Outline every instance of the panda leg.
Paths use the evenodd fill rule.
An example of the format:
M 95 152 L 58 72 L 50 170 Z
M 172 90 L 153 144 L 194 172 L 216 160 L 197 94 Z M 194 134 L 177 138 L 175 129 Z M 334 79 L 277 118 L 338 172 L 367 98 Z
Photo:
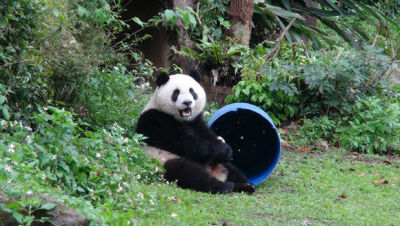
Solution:
M 223 164 L 228 171 L 229 172 L 228 174 L 227 181 L 233 182 L 234 184 L 234 189 L 232 189 L 236 192 L 246 192 L 251 193 L 255 192 L 256 189 L 254 185 L 249 182 L 248 180 L 240 170 L 231 163 L 223 163 Z
M 164 167 L 166 171 L 164 176 L 167 181 L 176 181 L 178 186 L 182 188 L 186 188 L 193 189 L 197 191 L 205 192 L 218 193 L 231 193 L 234 189 L 234 184 L 231 182 L 223 182 L 218 180 L 210 175 L 210 173 L 206 170 L 204 166 L 200 164 L 186 159 L 180 158 L 175 158 L 177 159 L 172 159 L 165 162 Z

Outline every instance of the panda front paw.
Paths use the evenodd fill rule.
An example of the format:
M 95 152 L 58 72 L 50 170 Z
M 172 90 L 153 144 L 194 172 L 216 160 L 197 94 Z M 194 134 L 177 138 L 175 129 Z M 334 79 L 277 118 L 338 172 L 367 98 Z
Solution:
M 220 141 L 216 141 L 216 142 L 212 144 L 212 148 L 211 149 L 213 153 L 212 155 L 213 157 L 211 162 L 214 163 L 218 163 L 227 162 L 231 161 L 232 155 L 232 151 L 231 147 L 227 144 Z
M 253 184 L 249 183 L 238 183 L 234 184 L 234 186 L 233 191 L 236 192 L 245 192 L 250 194 L 255 192 L 256 191 L 256 187 Z

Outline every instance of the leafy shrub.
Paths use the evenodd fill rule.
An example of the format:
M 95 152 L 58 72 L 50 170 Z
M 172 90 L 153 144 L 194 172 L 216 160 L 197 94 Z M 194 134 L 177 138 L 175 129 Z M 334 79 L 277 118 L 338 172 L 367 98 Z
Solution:
M 249 102 L 258 105 L 273 115 L 275 120 L 283 120 L 287 118 L 306 116 L 310 117 L 323 114 L 347 114 L 350 110 L 352 105 L 356 99 L 376 94 L 379 91 L 381 91 L 384 84 L 384 77 L 388 68 L 389 62 L 388 58 L 380 54 L 381 51 L 368 47 L 362 50 L 350 50 L 337 49 L 336 51 L 328 53 L 322 52 L 310 52 L 308 58 L 300 57 L 299 54 L 291 58 L 276 59 L 258 71 L 266 76 L 260 81 L 244 81 L 237 84 L 233 89 L 233 94 L 227 97 L 226 102 L 238 102 L 236 101 Z M 244 68 L 253 66 L 242 65 Z M 253 61 L 248 62 L 250 65 Z
M 32 102 L 40 103 L 49 96 L 49 91 L 48 86 L 44 85 L 48 79 L 40 74 L 43 70 L 43 58 L 37 55 L 37 50 L 32 48 L 39 36 L 37 31 L 40 15 L 45 10 L 42 1 L 35 1 L 23 0 L 19 1 L 9 0 L 5 0 L 0 2 L 0 74 L 1 96 L 6 97 L 8 101 L 3 101 L 2 106 L 3 111 L 0 115 L 7 119 L 11 117 L 11 113 L 17 111 L 17 108 L 25 109 Z M 13 116 L 19 118 L 20 114 Z
M 141 110 L 144 107 L 145 101 L 143 101 L 145 92 L 149 87 L 149 84 L 142 81 L 139 81 L 140 77 L 135 77 L 128 73 L 127 69 L 120 64 L 119 64 L 111 70 L 103 70 L 93 74 L 81 87 L 79 92 L 80 96 L 79 104 L 76 108 L 84 110 L 87 115 L 87 121 L 92 125 L 103 127 L 113 125 L 116 121 L 122 128 L 129 128 L 134 126 Z
M 224 29 L 230 27 L 230 21 L 225 20 L 228 9 L 229 0 L 212 1 L 204 0 L 200 0 L 199 3 L 201 6 L 196 12 L 190 7 L 183 9 L 176 8 L 175 10 L 166 9 L 165 11 L 154 17 L 148 22 L 162 23 L 163 25 L 172 29 L 175 29 L 176 23 L 178 19 L 181 19 L 185 29 L 188 30 L 192 40 L 215 41 L 219 41 L 223 39 L 223 33 Z M 200 21 L 201 27 L 196 25 L 198 25 L 196 18 Z
M 331 55 L 326 55 L 322 52 L 314 52 L 312 57 L 315 59 L 310 64 L 304 65 L 301 69 L 301 75 L 307 88 L 304 91 L 307 98 L 302 106 L 304 114 L 316 114 L 331 111 L 337 112 L 342 114 L 347 112 L 356 99 L 375 94 L 380 90 L 381 84 L 389 65 L 389 59 L 383 55 L 380 54 L 380 50 L 376 50 L 368 47 L 365 50 L 349 52 L 340 49 L 337 56 Z
M 297 107 L 299 103 L 298 97 L 293 93 L 298 91 L 293 87 L 285 87 L 281 86 L 279 90 L 275 91 L 271 91 L 271 82 L 268 80 L 264 80 L 264 82 L 260 84 L 259 82 L 253 81 L 240 81 L 237 85 L 233 87 L 232 94 L 226 97 L 225 102 L 229 103 L 238 102 L 246 102 L 254 104 L 266 110 L 269 115 L 278 126 L 283 119 L 284 120 L 288 117 L 293 117 L 299 112 Z M 273 85 L 272 88 L 276 88 Z
M 186 30 L 192 29 L 190 30 L 192 30 L 196 27 L 197 23 L 196 18 L 196 14 L 194 10 L 190 7 L 187 7 L 187 8 L 183 10 L 183 9 L 176 8 L 175 11 L 168 9 L 166 9 L 163 13 L 159 13 L 161 18 L 159 18 L 164 24 L 164 26 L 167 26 L 173 29 L 175 27 L 176 23 L 180 18 Z
M 200 39 L 206 40 L 209 36 L 211 40 L 217 41 L 223 39 L 224 37 L 223 33 L 225 29 L 231 26 L 230 21 L 226 20 L 226 16 L 228 11 L 229 0 L 212 1 L 204 0 L 200 0 L 199 17 L 201 21 L 202 28 L 200 33 L 199 31 L 196 38 L 192 38 L 192 40 L 196 39 Z
M 181 20 L 184 28 L 187 30 L 190 37 L 190 42 L 197 48 L 189 48 L 182 45 L 179 50 L 173 46 L 172 49 L 176 54 L 184 55 L 201 61 L 212 66 L 221 65 L 230 60 L 234 54 L 245 51 L 246 46 L 231 44 L 237 42 L 229 37 L 229 42 L 226 41 L 227 37 L 222 35 L 225 30 L 230 28 L 231 24 L 226 18 L 226 14 L 228 10 L 229 0 L 215 1 L 200 0 L 199 3 L 202 6 L 196 11 L 190 7 L 183 9 L 177 8 L 173 10 L 167 9 L 163 12 L 149 20 L 146 24 L 135 18 L 135 22 L 142 26 L 148 24 L 161 24 L 170 29 L 176 29 L 177 21 Z M 180 35 L 177 29 L 177 35 Z
M 115 33 L 123 29 L 126 25 L 118 16 L 118 2 L 114 7 L 115 11 L 111 10 L 110 4 L 103 0 L 87 1 L 77 0 L 69 1 L 65 0 L 57 1 L 21 1 L 8 0 L 0 2 L 0 25 L 1 29 L 0 42 L 0 96 L 7 98 L 0 103 L 0 118 L 19 120 L 29 120 L 36 110 L 37 106 L 43 106 L 49 104 L 73 107 L 75 112 L 79 112 L 81 117 L 94 125 L 111 125 L 117 121 L 124 126 L 132 126 L 133 122 L 132 118 L 120 115 L 124 113 L 135 116 L 137 108 L 133 107 L 134 82 L 138 80 L 138 76 L 151 75 L 154 67 L 149 61 L 144 61 L 141 55 L 136 52 L 128 45 L 122 42 L 116 42 Z M 114 65 L 121 63 L 128 65 L 128 53 L 132 58 L 131 73 L 127 72 L 125 67 L 122 75 L 113 70 Z M 100 94 L 98 90 L 89 90 L 98 88 L 98 82 L 108 83 L 110 87 L 100 86 L 109 97 Z M 98 115 L 102 113 L 107 114 L 108 118 Z M 114 109 L 123 106 L 122 110 Z M 114 82 L 112 76 L 117 76 Z M 105 103 L 97 102 L 105 100 Z
M 336 133 L 338 128 L 342 126 L 342 122 L 339 118 L 335 118 L 331 119 L 326 115 L 319 117 L 315 117 L 311 119 L 304 119 L 303 125 L 297 133 L 297 138 L 304 147 L 309 145 L 314 146 L 320 143 L 325 141 L 329 141 L 334 144 L 336 143 L 336 137 L 337 139 Z
M 109 191 L 115 191 L 124 187 L 128 188 L 130 182 L 138 181 L 153 181 L 158 179 L 158 173 L 157 165 L 150 163 L 139 146 L 142 137 L 138 135 L 131 138 L 124 137 L 125 130 L 116 124 L 108 129 L 99 130 L 94 132 L 82 131 L 70 112 L 49 106 L 34 116 L 37 127 L 33 129 L 27 126 L 23 125 L 22 121 L 1 122 L 0 161 L 0 184 L 6 183 L 10 181 L 24 183 L 31 181 L 39 182 L 43 185 L 50 184 L 54 187 L 62 188 L 66 194 L 79 195 L 85 194 L 92 196 L 94 202 L 101 202 L 110 197 Z
M 115 65 L 119 62 L 127 62 L 125 56 L 114 49 L 112 43 L 115 30 L 122 29 L 125 25 L 123 22 L 118 20 L 116 13 L 111 10 L 109 4 L 105 1 L 100 0 L 92 1 L 83 1 L 77 0 L 73 1 L 49 2 L 46 6 L 51 13 L 43 13 L 40 15 L 42 23 L 39 27 L 38 32 L 44 34 L 36 41 L 43 46 L 34 46 L 39 50 L 38 54 L 44 59 L 44 73 L 47 74 L 50 80 L 48 85 L 51 89 L 53 94 L 52 99 L 71 105 L 80 98 L 80 94 L 81 85 L 98 71 L 111 65 Z M 53 13 L 59 16 L 53 19 Z
M 384 153 L 400 153 L 400 102 L 394 102 L 388 101 L 381 97 L 370 97 L 356 102 L 352 109 L 352 114 L 343 118 L 346 125 L 338 128 L 337 129 L 340 144 L 354 151 L 383 154 Z
M 326 115 L 304 120 L 304 124 L 297 133 L 296 141 L 302 145 L 306 145 L 314 146 L 323 141 L 327 141 L 331 144 L 343 147 L 350 151 L 382 154 L 393 153 L 400 154 L 400 103 L 398 99 L 394 98 L 393 99 L 382 96 L 373 96 L 356 102 L 352 107 L 350 114 L 341 118 L 333 116 L 329 117 Z

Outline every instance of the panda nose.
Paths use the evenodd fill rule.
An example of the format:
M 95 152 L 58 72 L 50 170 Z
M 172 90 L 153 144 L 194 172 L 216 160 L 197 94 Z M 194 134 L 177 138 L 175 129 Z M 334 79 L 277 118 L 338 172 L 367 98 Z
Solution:
M 187 106 L 191 105 L 192 101 L 184 101 L 183 104 Z

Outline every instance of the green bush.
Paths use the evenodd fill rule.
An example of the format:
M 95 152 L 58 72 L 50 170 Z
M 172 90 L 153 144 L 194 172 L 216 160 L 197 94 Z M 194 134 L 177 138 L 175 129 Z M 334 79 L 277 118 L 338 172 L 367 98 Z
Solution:
M 120 31 L 126 26 L 117 14 L 119 6 L 117 2 L 112 11 L 109 2 L 102 0 L 89 1 L 75 0 L 48 1 L 7 0 L 0 2 L 0 118 L 27 121 L 37 110 L 37 106 L 44 106 L 48 104 L 74 108 L 73 112 L 79 112 L 82 119 L 94 125 L 111 125 L 115 122 L 121 123 L 124 127 L 133 125 L 138 106 L 132 104 L 135 98 L 139 100 L 135 87 L 139 77 L 152 74 L 154 66 L 148 61 L 144 61 L 141 55 L 123 42 L 116 42 L 116 32 Z M 128 55 L 132 58 L 131 71 L 127 72 L 120 64 L 128 65 Z M 102 94 L 97 90 L 99 82 L 108 83 L 109 87 L 102 86 Z M 113 70 L 115 65 L 119 65 L 124 72 L 120 74 Z M 134 117 L 122 116 L 123 113 Z
M 385 154 L 383 153 L 400 153 L 400 102 L 394 102 L 388 101 L 384 98 L 380 97 L 369 97 L 364 100 L 358 101 L 355 104 L 352 108 L 352 114 L 343 118 L 346 126 L 338 127 L 337 130 L 340 144 L 351 150 L 362 152 Z
M 95 131 L 83 131 L 68 111 L 49 106 L 35 115 L 34 120 L 37 127 L 33 128 L 24 125 L 21 121 L 1 121 L 0 140 L 0 186 L 9 182 L 18 183 L 27 183 L 27 181 L 37 184 L 61 188 L 66 194 L 77 195 L 88 195 L 92 197 L 93 203 L 102 202 L 112 197 L 109 192 L 124 188 L 128 189 L 130 183 L 137 181 L 154 181 L 159 179 L 157 165 L 148 161 L 146 156 L 139 146 L 142 137 L 138 135 L 130 138 L 124 136 L 125 132 L 117 123 L 107 129 Z
M 400 104 L 399 99 L 393 98 L 389 98 L 382 96 L 373 96 L 356 102 L 352 107 L 349 115 L 343 117 L 327 116 L 316 117 L 311 119 L 305 119 L 303 125 L 297 133 L 296 142 L 304 146 L 315 146 L 323 141 L 327 141 L 331 144 L 345 148 L 349 151 L 353 151 L 366 153 L 387 154 L 400 154 Z
M 36 41 L 42 46 L 33 46 L 39 50 L 38 54 L 43 58 L 44 62 L 43 69 L 49 80 L 48 86 L 52 89 L 52 99 L 59 102 L 63 102 L 69 105 L 73 105 L 80 97 L 80 92 L 81 86 L 84 82 L 92 77 L 97 71 L 117 64 L 117 62 L 123 63 L 127 63 L 126 57 L 121 53 L 119 53 L 113 48 L 114 32 L 123 28 L 125 24 L 117 19 L 117 14 L 110 9 L 110 5 L 105 1 L 100 0 L 92 1 L 79 1 L 81 0 L 67 1 L 64 0 L 55 2 L 51 1 L 46 4 L 48 12 L 44 12 L 40 15 L 42 19 L 42 23 L 37 32 L 41 33 L 40 39 Z
M 233 87 L 232 94 L 226 97 L 225 102 L 229 103 L 238 102 L 246 102 L 254 104 L 258 106 L 267 111 L 267 112 L 274 122 L 279 125 L 281 121 L 294 116 L 298 114 L 298 107 L 299 101 L 298 97 L 293 93 L 298 91 L 293 86 L 285 87 L 281 86 L 279 90 L 275 91 L 271 91 L 270 80 L 265 80 L 261 84 L 256 81 L 240 81 L 237 85 Z
M 146 102 L 144 101 L 146 92 L 150 87 L 148 83 L 144 83 L 139 77 L 135 77 L 128 73 L 127 69 L 119 63 L 118 65 L 111 70 L 98 71 L 86 81 L 81 86 L 79 91 L 80 95 L 80 99 L 76 108 L 81 109 L 80 112 L 87 115 L 86 120 L 89 124 L 102 127 L 113 125 L 116 121 L 122 128 L 130 128 L 135 125 L 140 113 Z
M 0 118 L 8 119 L 12 117 L 17 118 L 21 117 L 21 113 L 12 115 L 12 113 L 18 112 L 22 109 L 26 109 L 31 102 L 40 103 L 49 97 L 49 91 L 47 77 L 41 75 L 44 69 L 43 64 L 43 57 L 37 55 L 38 50 L 32 47 L 39 44 L 37 41 L 39 37 L 38 28 L 40 21 L 40 15 L 44 12 L 45 8 L 44 4 L 40 1 L 20 0 L 22 1 L 8 0 L 0 1 L 0 95 L 8 99 L 2 103 L 2 113 L 0 113 Z
M 331 145 L 337 143 L 337 135 L 336 137 L 337 129 L 342 126 L 342 121 L 338 118 L 333 118 L 331 119 L 325 115 L 320 117 L 315 117 L 311 119 L 304 119 L 303 125 L 297 133 L 297 138 L 300 144 L 305 147 L 312 146 L 316 146 L 321 143 L 325 141 L 330 141 Z
M 386 73 L 388 68 L 390 59 L 381 54 L 379 50 L 374 49 L 369 46 L 362 50 L 348 50 L 340 49 L 327 53 L 322 51 L 318 52 L 308 52 L 309 57 L 305 58 L 299 55 L 288 57 L 285 50 L 282 54 L 282 59 L 276 59 L 258 71 L 266 76 L 260 81 L 256 80 L 239 82 L 233 89 L 233 94 L 227 97 L 226 102 L 248 102 L 258 105 L 271 114 L 275 121 L 306 116 L 311 117 L 324 114 L 335 114 L 346 115 L 351 109 L 352 104 L 358 99 L 373 95 L 384 90 Z M 252 61 L 248 61 L 248 65 L 243 65 L 243 68 L 253 68 Z

